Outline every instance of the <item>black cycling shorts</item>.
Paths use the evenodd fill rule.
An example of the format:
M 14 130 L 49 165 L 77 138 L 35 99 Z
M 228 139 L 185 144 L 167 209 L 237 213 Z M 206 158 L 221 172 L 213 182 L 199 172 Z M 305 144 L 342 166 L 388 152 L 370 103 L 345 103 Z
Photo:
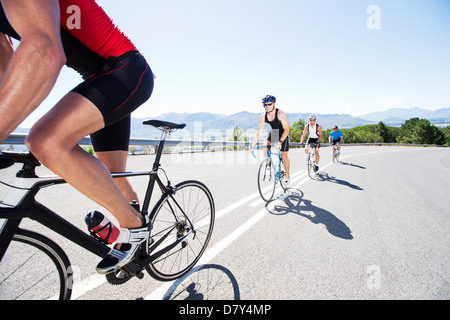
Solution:
M 128 151 L 129 140 L 130 136 L 130 114 L 141 105 L 150 98 L 153 90 L 154 80 L 153 74 L 144 57 L 139 53 L 135 51 L 131 51 L 119 57 L 111 57 L 101 70 L 88 78 L 83 82 L 72 90 L 90 100 L 99 110 L 102 114 L 104 119 L 105 128 L 95 133 L 91 134 L 91 141 L 96 152 L 121 150 Z
M 307 144 L 315 143 L 316 144 L 316 148 L 320 148 L 320 143 L 318 142 L 318 138 L 308 138 Z
M 287 137 L 282 143 L 281 152 L 285 152 L 289 151 L 289 137 Z M 268 137 L 267 135 L 267 140 L 268 144 L 273 144 L 275 147 L 278 142 L 279 141 L 273 141 L 272 143 L 272 132 L 269 132 Z
M 332 140 L 332 145 L 334 145 L 338 143 L 340 144 L 340 141 L 342 140 L 338 139 L 336 140 Z

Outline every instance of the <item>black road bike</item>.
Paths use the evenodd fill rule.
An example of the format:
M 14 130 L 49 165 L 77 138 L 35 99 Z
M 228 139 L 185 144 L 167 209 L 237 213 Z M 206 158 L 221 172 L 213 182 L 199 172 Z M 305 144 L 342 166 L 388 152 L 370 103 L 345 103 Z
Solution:
M 14 163 L 22 163 L 23 167 L 16 175 L 15 183 L 7 185 L 12 188 L 6 199 L 0 202 L 0 299 L 70 299 L 73 285 L 73 273 L 70 261 L 67 255 L 56 242 L 39 233 L 21 228 L 21 221 L 26 218 L 34 220 L 102 258 L 110 251 L 110 247 L 91 236 L 87 231 L 83 231 L 37 201 L 35 197 L 41 189 L 66 182 L 58 176 L 37 177 L 34 169 L 41 164 L 31 153 L 3 153 Z M 215 216 L 214 200 L 208 188 L 200 182 L 191 179 L 172 186 L 166 175 L 167 183 L 163 183 L 158 174 L 162 152 L 167 135 L 178 129 L 183 129 L 185 125 L 156 120 L 147 120 L 144 124 L 154 126 L 163 132 L 151 171 L 112 173 L 113 178 L 140 176 L 148 176 L 149 180 L 141 211 L 142 215 L 149 215 L 150 223 L 150 236 L 142 245 L 131 262 L 115 272 L 106 275 L 108 282 L 120 285 L 135 276 L 141 280 L 144 275 L 143 270 L 159 281 L 169 281 L 185 275 L 199 260 L 206 248 L 212 234 Z M 155 182 L 163 193 L 152 209 L 148 210 Z

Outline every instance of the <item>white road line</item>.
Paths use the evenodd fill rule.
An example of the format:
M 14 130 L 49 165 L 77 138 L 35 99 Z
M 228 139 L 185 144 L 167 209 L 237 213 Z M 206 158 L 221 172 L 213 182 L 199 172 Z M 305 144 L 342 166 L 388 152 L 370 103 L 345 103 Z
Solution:
M 214 258 L 254 225 L 262 218 L 267 215 L 267 209 L 263 208 L 243 224 L 217 243 L 211 248 L 207 249 L 197 264 L 198 265 L 206 264 Z M 170 296 L 171 292 L 168 291 L 176 280 L 165 283 L 145 297 L 145 300 L 159 300 L 164 299 L 165 296 Z M 298 188 L 306 182 L 312 179 L 308 176 L 301 181 L 301 182 L 294 186 L 294 188 Z M 283 201 L 285 197 L 282 196 L 278 198 L 270 203 L 271 206 Z M 255 196 L 254 194 L 240 201 L 240 205 L 244 204 L 248 201 L 243 200 L 253 199 Z M 333 164 L 333 162 L 331 162 L 320 168 L 319 172 Z M 232 206 L 223 209 L 227 213 L 231 211 L 226 210 Z M 357 155 L 351 155 L 344 158 L 348 158 Z M 255 194 L 259 197 L 259 192 Z M 366 155 L 364 154 L 356 154 L 359 155 Z M 370 152 L 366 154 L 373 153 Z
M 199 261 L 197 265 L 208 263 L 210 261 L 248 230 L 268 213 L 266 207 L 257 213 L 246 222 L 231 233 L 211 248 L 207 250 Z M 88 292 L 95 289 L 106 282 L 105 276 L 94 274 L 93 275 L 79 282 L 75 283 L 72 295 L 72 299 L 76 299 Z M 221 210 L 216 213 L 216 220 L 221 217 L 235 210 L 239 207 L 260 196 L 258 191 Z M 150 300 L 159 300 L 164 297 L 164 296 L 175 281 L 165 283 L 148 295 L 145 299 Z M 378 153 L 400 151 L 398 150 L 390 150 L 386 151 L 381 151 L 369 152 L 341 157 L 342 160 L 356 156 L 366 155 Z M 311 179 L 308 176 L 299 182 L 294 188 L 298 188 Z M 319 172 L 333 164 L 333 162 L 331 162 L 320 168 Z M 271 203 L 271 205 L 283 200 L 285 199 L 281 197 Z M 305 173 L 301 171 L 293 176 L 304 174 Z M 408 151 L 419 150 L 417 149 L 409 149 Z
M 74 285 L 72 293 L 72 299 L 74 300 L 82 296 L 88 292 L 95 289 L 100 286 L 107 282 L 104 275 L 97 274 L 93 274 L 87 278 L 83 279 L 84 280 L 74 282 Z M 222 209 L 216 213 L 215 218 L 215 222 L 219 218 L 224 216 L 229 213 L 244 205 L 248 202 L 253 200 L 255 198 L 260 196 L 258 191 L 236 202 L 229 206 Z M 203 254 L 206 255 L 206 252 Z
M 302 170 L 293 175 L 291 177 L 290 185 L 294 184 L 298 180 L 302 178 L 306 171 L 307 170 Z M 262 199 L 260 198 L 255 201 L 252 203 L 248 205 L 251 207 L 256 207 L 266 202 Z M 265 189 L 263 190 L 266 191 L 267 191 L 271 189 L 273 187 L 269 187 Z M 288 188 L 290 187 L 289 185 Z
M 227 236 L 214 245 L 213 247 L 205 251 L 205 252 L 199 261 L 197 265 L 206 264 L 214 258 L 254 225 L 262 218 L 267 215 L 267 210 L 265 207 L 257 213 Z M 145 300 L 160 300 L 169 295 L 168 291 L 176 280 L 169 282 L 165 283 L 161 286 L 145 297 Z M 272 206 L 276 205 L 284 200 L 283 195 L 272 202 L 268 205 Z M 310 180 L 308 176 L 295 186 L 297 188 L 304 184 L 306 182 Z M 324 168 L 328 167 L 330 164 L 324 166 Z

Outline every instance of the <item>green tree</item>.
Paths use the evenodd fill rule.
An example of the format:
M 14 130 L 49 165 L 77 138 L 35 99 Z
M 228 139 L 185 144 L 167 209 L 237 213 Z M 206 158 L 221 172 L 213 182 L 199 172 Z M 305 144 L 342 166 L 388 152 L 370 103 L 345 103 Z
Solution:
M 377 126 L 377 131 L 378 135 L 382 138 L 384 143 L 395 143 L 396 141 L 396 137 L 390 127 L 386 126 L 382 121 L 380 121 Z
M 443 145 L 445 142 L 445 137 L 444 133 L 435 126 L 430 123 L 429 120 L 416 117 L 408 120 L 401 126 L 400 131 L 400 135 L 399 139 L 401 143 L 422 144 L 434 144 Z
M 290 127 L 289 136 L 289 141 L 291 142 L 295 142 L 299 143 L 305 126 L 306 125 L 306 121 L 303 119 L 299 119 L 298 121 L 294 122 L 292 127 Z
M 442 134 L 443 133 L 445 140 L 444 145 L 446 146 L 450 146 L 450 125 L 445 128 L 441 129 Z
M 236 141 L 234 142 L 241 141 L 248 141 L 248 137 L 244 135 L 244 133 L 242 129 L 237 126 L 233 129 L 233 131 L 231 137 L 229 140 L 230 141 Z M 234 146 L 234 150 L 236 150 L 239 148 L 236 146 Z

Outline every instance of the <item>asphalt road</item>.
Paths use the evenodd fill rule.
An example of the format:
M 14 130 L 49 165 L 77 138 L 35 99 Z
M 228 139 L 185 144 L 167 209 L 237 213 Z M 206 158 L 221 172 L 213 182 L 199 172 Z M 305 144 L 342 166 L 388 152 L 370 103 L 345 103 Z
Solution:
M 216 203 L 216 220 L 214 232 L 207 250 L 196 268 L 186 277 L 174 282 L 164 283 L 154 280 L 147 273 L 143 280 L 134 279 L 120 286 L 112 286 L 101 276 L 96 274 L 95 267 L 100 259 L 45 229 L 45 234 L 55 238 L 68 255 L 76 272 L 73 299 L 220 299 L 287 299 L 450 299 L 450 148 L 382 147 L 344 146 L 342 150 L 341 163 L 331 164 L 331 148 L 321 148 L 320 172 L 311 179 L 306 174 L 305 155 L 303 149 L 290 149 L 292 182 L 286 194 L 278 187 L 275 200 L 268 204 L 261 201 L 256 186 L 257 171 L 262 154 L 256 160 L 246 151 L 163 155 L 162 164 L 173 184 L 190 178 L 200 180 L 210 188 Z M 106 211 L 67 185 L 46 188 L 38 195 L 38 199 L 84 230 L 84 214 L 93 209 Z M 129 156 L 129 170 L 149 170 L 154 157 L 150 156 Z M 145 178 L 135 178 L 132 182 L 139 194 L 143 196 L 146 184 Z M 18 168 L 0 171 L 0 180 Z M 24 222 L 30 228 L 39 228 L 32 222 Z M 40 168 L 40 173 L 46 173 L 46 168 Z

